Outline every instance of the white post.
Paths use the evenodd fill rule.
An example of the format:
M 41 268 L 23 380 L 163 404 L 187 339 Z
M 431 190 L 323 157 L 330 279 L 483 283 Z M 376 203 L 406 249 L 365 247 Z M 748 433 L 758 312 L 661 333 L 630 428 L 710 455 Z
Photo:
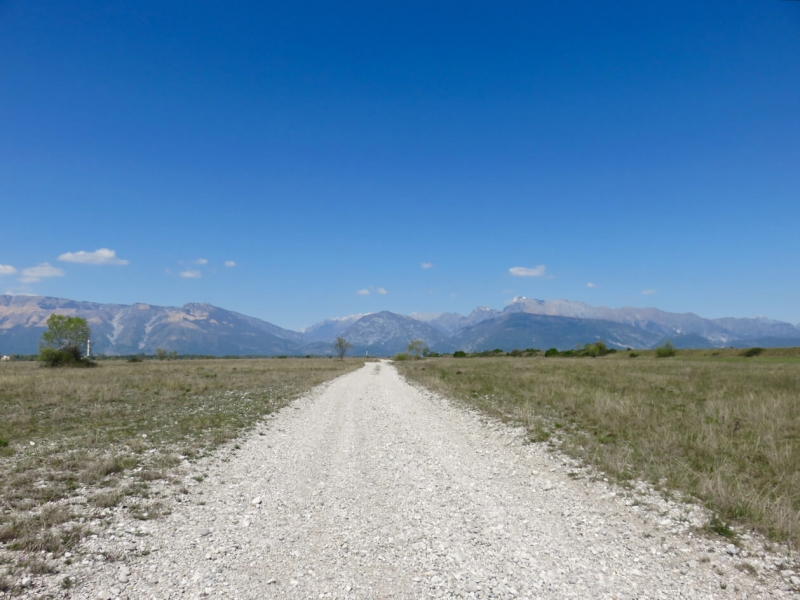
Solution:
M 91 357 L 91 340 L 89 339 L 87 339 L 86 350 L 86 357 L 89 358 Z

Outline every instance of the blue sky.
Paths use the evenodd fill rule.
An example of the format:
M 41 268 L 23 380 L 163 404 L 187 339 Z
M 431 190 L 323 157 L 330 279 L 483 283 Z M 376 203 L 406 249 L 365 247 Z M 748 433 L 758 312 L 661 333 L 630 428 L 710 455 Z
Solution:
M 800 3 L 780 0 L 564 2 L 209 2 L 205 1 L 67 2 L 0 0 L 0 292 L 29 293 L 103 302 L 175 305 L 201 300 L 295 329 L 330 316 L 380 310 L 466 313 L 479 304 L 500 308 L 516 295 L 618 306 L 651 306 L 710 317 L 760 315 L 800 323 Z

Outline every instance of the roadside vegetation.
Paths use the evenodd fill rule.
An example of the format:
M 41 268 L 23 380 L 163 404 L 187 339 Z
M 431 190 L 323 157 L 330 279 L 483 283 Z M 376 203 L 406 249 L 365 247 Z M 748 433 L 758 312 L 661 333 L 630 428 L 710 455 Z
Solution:
M 34 362 L 7 362 L 0 365 L 0 561 L 11 561 L 9 550 L 59 555 L 91 531 L 91 521 L 105 518 L 109 511 L 125 507 L 135 518 L 155 518 L 162 510 L 153 484 L 179 483 L 176 475 L 184 461 L 200 457 L 252 427 L 265 415 L 279 409 L 311 387 L 362 366 L 363 360 L 299 359 L 244 359 L 240 360 L 108 361 L 93 369 L 42 369 Z
M 699 499 L 719 517 L 710 527 L 719 533 L 729 534 L 732 522 L 761 532 L 772 539 L 800 544 L 800 349 L 756 349 L 675 350 L 668 348 L 669 356 L 660 358 L 659 350 L 608 352 L 603 356 L 587 347 L 570 353 L 529 350 L 506 353 L 502 351 L 396 363 L 402 374 L 422 385 L 498 417 L 525 425 L 531 441 L 545 442 L 583 460 L 622 482 L 634 479 L 646 480 L 667 493 L 674 489 Z

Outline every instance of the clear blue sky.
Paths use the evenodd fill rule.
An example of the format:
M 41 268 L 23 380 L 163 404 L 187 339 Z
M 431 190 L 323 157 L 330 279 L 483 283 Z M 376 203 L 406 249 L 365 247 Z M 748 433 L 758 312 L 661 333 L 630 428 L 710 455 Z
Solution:
M 105 302 L 175 305 L 202 300 L 295 329 L 327 317 L 375 310 L 468 312 L 478 304 L 501 308 L 515 295 L 619 306 L 651 306 L 710 317 L 762 315 L 800 323 L 800 2 L 781 0 L 494 2 L 211 2 L 205 1 L 67 2 L 0 0 L 0 290 Z

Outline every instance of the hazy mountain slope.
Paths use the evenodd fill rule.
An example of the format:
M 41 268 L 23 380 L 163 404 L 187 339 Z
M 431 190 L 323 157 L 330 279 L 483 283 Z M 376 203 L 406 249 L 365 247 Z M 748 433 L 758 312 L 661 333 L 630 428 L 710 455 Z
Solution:
M 616 309 L 605 307 L 596 307 L 579 302 L 564 300 L 556 300 L 546 301 L 521 297 L 517 297 L 504 309 L 503 313 L 518 312 L 544 315 L 607 320 L 623 323 L 661 334 L 666 337 L 688 334 L 698 334 L 716 345 L 725 345 L 736 339 L 755 337 L 799 337 L 800 329 L 794 325 L 762 318 L 736 318 L 706 319 L 692 313 L 671 313 L 655 308 L 641 308 L 627 307 Z
M 429 324 L 447 336 L 451 336 L 462 328 L 466 319 L 464 316 L 456 313 L 443 312 L 439 313 L 426 313 L 412 312 L 409 317 Z
M 430 325 L 409 317 L 386 311 L 366 315 L 344 330 L 341 335 L 353 344 L 353 353 L 362 354 L 367 350 L 372 355 L 390 355 L 404 351 L 411 340 L 421 339 L 433 350 L 444 352 L 450 351 L 452 345 L 445 335 Z
M 319 342 L 331 342 L 343 332 L 347 328 L 366 314 L 362 313 L 343 317 L 338 317 L 324 320 L 303 329 L 302 334 L 305 340 L 310 343 Z
M 46 297 L 24 296 L 0 296 L 0 352 L 25 354 L 36 353 L 42 332 L 46 330 L 46 319 L 54 313 L 86 318 L 92 330 L 93 353 L 114 355 L 140 353 L 153 354 L 157 348 L 177 351 L 182 354 L 242 355 L 247 354 L 298 354 L 303 352 L 302 335 L 254 318 L 206 304 L 188 304 L 182 307 L 162 307 L 145 304 L 122 305 L 82 302 Z
M 502 312 L 486 307 L 478 307 L 465 317 L 456 313 L 414 313 L 409 317 L 387 311 L 325 320 L 296 333 L 262 320 L 202 303 L 187 304 L 182 307 L 164 307 L 141 303 L 130 305 L 93 303 L 46 297 L 0 295 L 0 354 L 35 354 L 47 318 L 54 313 L 85 317 L 91 326 L 94 354 L 153 354 L 158 347 L 184 354 L 237 355 L 330 354 L 332 340 L 341 335 L 354 345 L 353 354 L 389 355 L 404 351 L 410 339 L 422 339 L 434 351 L 505 349 L 533 347 L 567 349 L 600 339 L 615 347 L 650 348 L 669 338 L 678 348 L 704 348 L 717 346 L 764 347 L 800 345 L 800 329 L 794 325 L 764 318 L 744 319 L 729 318 L 705 319 L 691 313 L 675 314 L 652 308 L 629 308 L 613 309 L 564 300 L 546 301 L 517 297 Z
M 498 348 L 508 351 L 514 349 L 537 348 L 543 350 L 553 347 L 563 350 L 573 349 L 586 343 L 601 340 L 605 341 L 609 347 L 624 348 L 651 348 L 662 336 L 625 324 L 602 320 L 519 313 L 508 313 L 497 318 L 483 321 L 476 325 L 466 328 L 450 340 L 454 346 L 466 351 L 480 351 Z

